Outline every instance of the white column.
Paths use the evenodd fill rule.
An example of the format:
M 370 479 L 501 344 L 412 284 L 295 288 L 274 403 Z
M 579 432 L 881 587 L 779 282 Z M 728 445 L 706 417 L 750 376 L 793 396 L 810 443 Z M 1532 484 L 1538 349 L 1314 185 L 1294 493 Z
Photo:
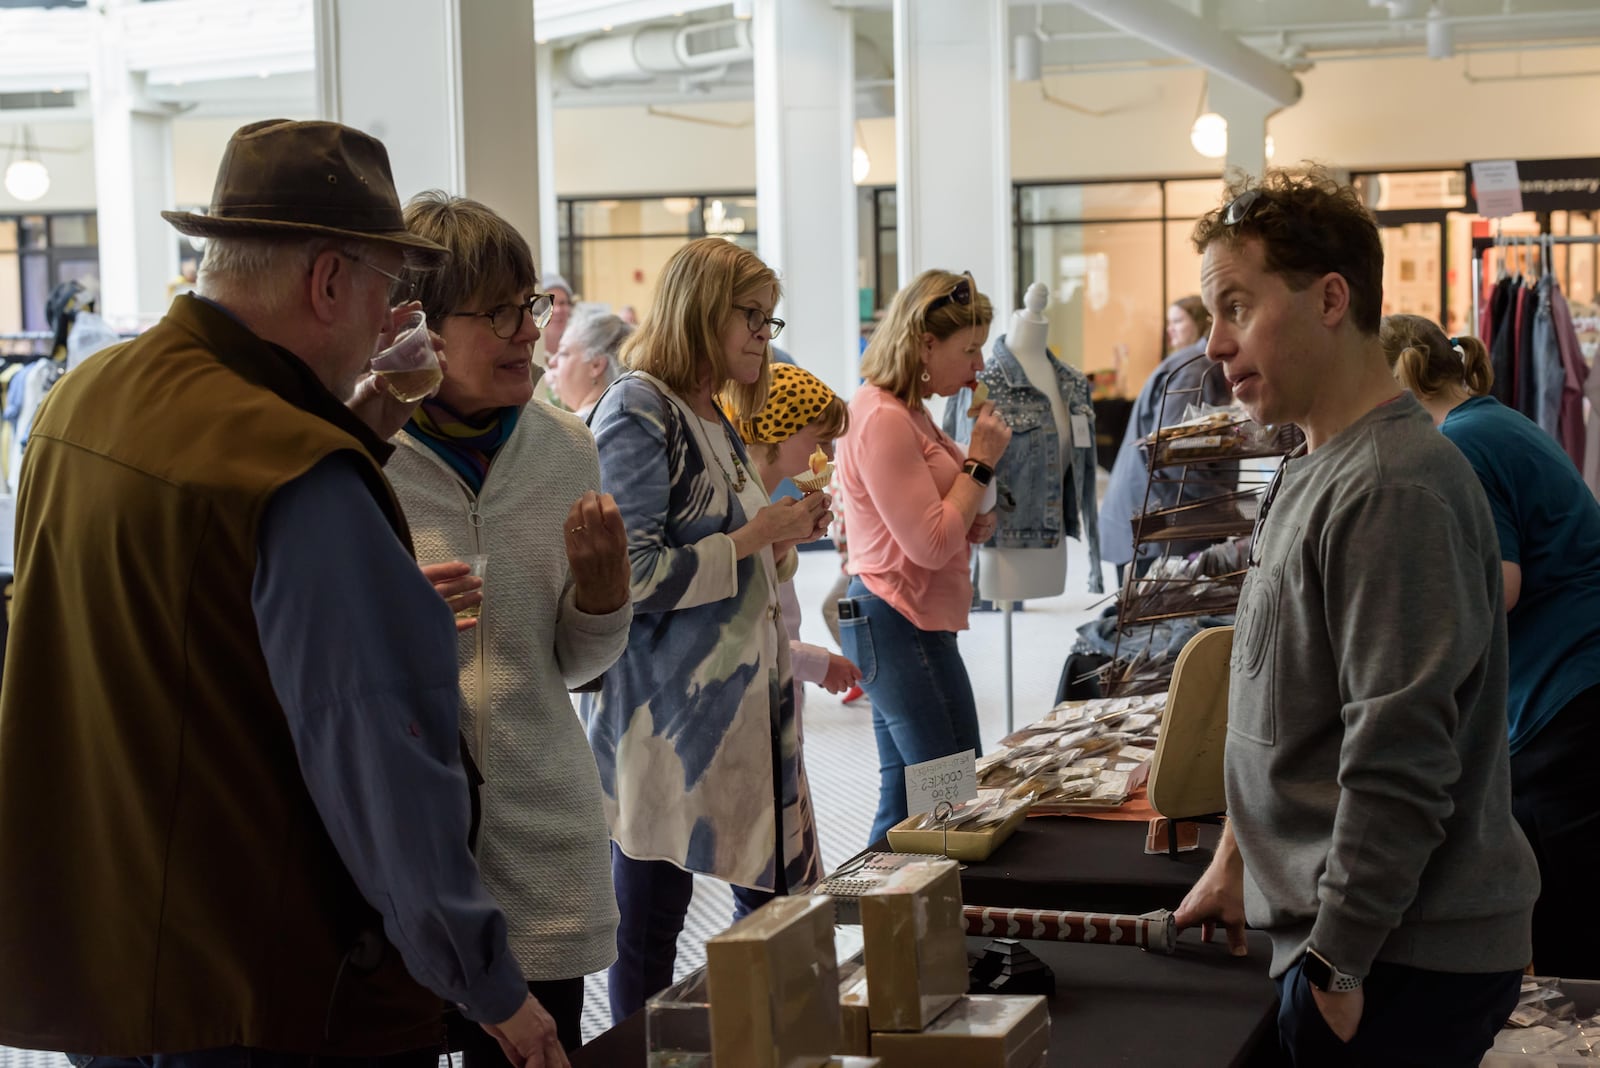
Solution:
M 560 274 L 558 201 L 555 178 L 554 143 L 553 62 L 551 46 L 546 43 L 537 46 L 535 65 L 536 82 L 537 148 L 538 180 L 537 184 L 541 245 L 535 248 L 538 266 L 543 274 Z M 568 278 L 573 285 L 579 285 L 581 280 Z
M 130 0 L 108 0 L 94 18 L 93 58 L 90 70 L 102 314 L 117 327 L 127 327 L 159 317 L 167 307 L 166 286 L 177 275 L 177 235 L 159 214 L 173 206 L 174 189 L 170 112 L 144 98 L 141 75 L 130 74 L 122 46 L 122 8 Z
M 402 202 L 420 191 L 435 188 L 480 200 L 512 222 L 536 252 L 540 249 L 538 139 L 535 90 L 532 0 L 316 0 L 319 109 L 322 116 L 365 130 L 385 142 Z
M 1237 168 L 1257 177 L 1263 174 L 1267 164 L 1265 152 L 1266 119 L 1281 109 L 1279 104 L 1255 90 L 1213 74 L 1209 81 L 1207 97 L 1210 108 L 1228 121 L 1228 144 L 1225 162 L 1227 168 Z
M 852 17 L 824 0 L 755 0 L 753 15 L 756 161 L 759 253 L 781 276 L 784 294 L 779 315 L 789 323 L 777 344 L 842 395 L 850 396 L 857 379 L 859 320 L 856 197 L 851 175 L 854 109 L 854 53 Z
M 899 269 L 902 286 L 924 269 L 971 270 L 981 290 L 994 300 L 999 333 L 1013 308 L 1008 47 L 1005 0 L 894 0 L 895 97 L 898 166 L 897 199 Z

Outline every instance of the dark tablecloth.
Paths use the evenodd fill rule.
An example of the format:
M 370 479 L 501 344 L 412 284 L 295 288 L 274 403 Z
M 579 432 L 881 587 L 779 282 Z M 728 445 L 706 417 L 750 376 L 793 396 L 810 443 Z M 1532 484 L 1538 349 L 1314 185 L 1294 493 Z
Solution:
M 1214 825 L 1201 827 L 1201 848 L 1172 857 L 1143 853 L 1147 823 L 1064 817 L 1037 817 L 1028 819 L 986 862 L 969 862 L 961 874 L 964 903 L 971 905 L 1124 913 L 1140 913 L 1162 908 L 1175 909 L 1209 863 L 1219 831 Z
M 1275 991 L 1265 972 L 1271 955 L 1265 936 L 1251 933 L 1251 957 L 1238 960 L 1227 955 L 1220 934 L 1215 945 L 1202 945 L 1193 931 L 1181 938 L 1179 952 L 1172 957 L 1121 947 L 1034 942 L 1024 943 L 1056 973 L 1057 991 L 1050 1003 L 1052 1033 L 1049 1066 L 1115 1065 L 1183 1065 L 1187 1068 L 1277 1065 Z M 632 1068 L 646 1065 L 646 1027 L 642 1011 L 572 1055 L 573 1068 Z M 984 946 L 988 940 L 968 939 L 972 948 Z

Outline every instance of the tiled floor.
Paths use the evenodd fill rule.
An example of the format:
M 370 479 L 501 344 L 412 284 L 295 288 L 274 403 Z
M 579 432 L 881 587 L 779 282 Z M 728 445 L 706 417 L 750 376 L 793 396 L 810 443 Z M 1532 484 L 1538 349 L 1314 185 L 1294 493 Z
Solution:
M 831 868 L 866 844 L 877 793 L 875 746 L 867 701 L 844 707 L 836 697 L 813 687 L 808 694 L 805 721 L 807 766 L 825 864 Z M 1076 626 L 1098 613 L 1100 596 L 1087 593 L 1087 557 L 1082 543 L 1070 541 L 1068 591 L 1059 597 L 1030 602 L 1013 619 L 1015 720 L 1019 724 L 1031 721 L 1049 710 L 1062 664 L 1075 638 Z M 961 635 L 960 646 L 977 694 L 983 741 L 990 745 L 1006 732 L 1003 618 L 999 613 L 973 614 L 970 630 Z M 703 941 L 726 926 L 731 916 L 731 898 L 724 884 L 699 879 L 679 951 L 679 975 L 703 962 Z M 828 552 L 803 553 L 796 584 L 805 616 L 802 635 L 809 641 L 832 646 L 820 613 L 820 604 L 836 574 L 838 556 Z M 603 973 L 588 980 L 584 1020 L 585 1039 L 610 1026 Z M 66 1068 L 61 1055 L 0 1048 L 0 1068 Z M 1112 588 L 1112 568 L 1105 567 L 1106 587 Z

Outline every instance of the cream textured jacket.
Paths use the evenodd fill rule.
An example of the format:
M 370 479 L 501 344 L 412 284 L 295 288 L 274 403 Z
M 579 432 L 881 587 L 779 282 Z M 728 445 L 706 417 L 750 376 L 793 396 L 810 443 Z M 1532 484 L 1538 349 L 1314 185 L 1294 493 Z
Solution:
M 596 764 L 567 691 L 603 675 L 627 646 L 633 606 L 597 617 L 576 610 L 562 526 L 573 500 L 600 483 L 594 440 L 582 422 L 537 400 L 523 407 L 516 428 L 495 457 L 478 497 L 423 444 L 404 431 L 395 438 L 397 449 L 386 469 L 410 523 L 419 560 L 425 563 L 487 553 L 483 608 L 478 626 L 460 634 L 461 725 L 484 780 L 478 858 L 485 882 L 507 916 L 512 949 L 530 982 L 572 978 L 600 970 L 614 959 L 618 914 L 612 888 L 608 830 Z

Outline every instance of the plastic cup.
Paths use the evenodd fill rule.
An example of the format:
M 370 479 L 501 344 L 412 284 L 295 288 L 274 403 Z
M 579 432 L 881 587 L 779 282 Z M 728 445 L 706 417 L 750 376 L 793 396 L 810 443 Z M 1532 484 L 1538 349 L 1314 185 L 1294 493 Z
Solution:
M 371 359 L 371 368 L 391 394 L 403 403 L 417 403 L 434 393 L 442 380 L 442 374 L 424 313 L 417 310 L 406 315 L 393 342 Z

